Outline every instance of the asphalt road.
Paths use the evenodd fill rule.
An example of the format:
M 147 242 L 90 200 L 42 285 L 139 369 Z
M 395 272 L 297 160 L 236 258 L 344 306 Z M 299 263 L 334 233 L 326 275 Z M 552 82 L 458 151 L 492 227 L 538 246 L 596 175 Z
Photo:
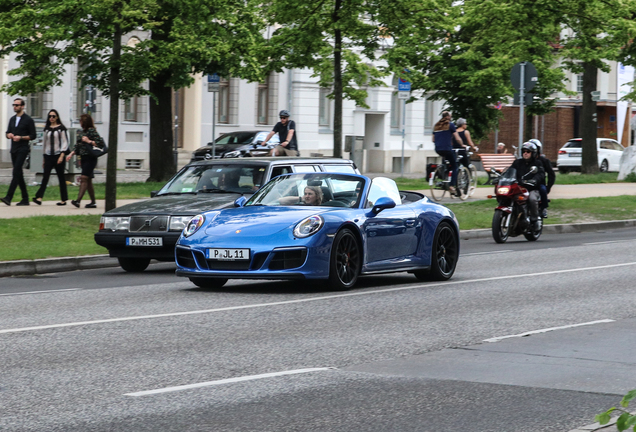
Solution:
M 461 261 L 451 282 L 422 284 L 409 274 L 364 277 L 354 290 L 342 293 L 309 288 L 295 282 L 230 281 L 222 290 L 205 291 L 174 275 L 171 264 L 156 264 L 143 274 L 131 275 L 116 268 L 0 279 L 0 431 L 276 431 L 567 431 L 593 422 L 594 414 L 616 405 L 625 392 L 634 388 L 635 363 L 636 287 L 634 283 L 636 234 L 633 229 L 598 233 L 547 235 L 534 243 L 514 239 L 500 246 L 489 239 L 463 240 Z M 524 337 L 506 337 L 557 327 L 561 328 Z

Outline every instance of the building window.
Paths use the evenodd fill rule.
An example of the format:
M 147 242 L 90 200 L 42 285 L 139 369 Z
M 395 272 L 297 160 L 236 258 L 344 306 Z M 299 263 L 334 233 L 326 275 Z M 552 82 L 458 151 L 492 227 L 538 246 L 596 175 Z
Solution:
M 434 125 L 436 116 L 434 108 L 434 101 L 427 98 L 425 102 L 424 124 L 425 132 L 431 133 Z
M 96 98 L 97 90 L 91 85 L 86 85 L 81 81 L 77 81 L 77 118 L 83 114 L 88 114 L 93 116 L 96 111 Z
M 228 79 L 221 78 L 219 85 L 218 99 L 218 123 L 229 123 L 229 107 L 230 87 L 230 83 Z
M 396 129 L 401 129 L 402 125 L 402 104 L 403 106 L 402 100 L 398 98 L 398 92 L 394 91 L 392 95 L 391 104 L 391 128 Z
M 580 93 L 584 92 L 583 91 L 583 74 L 577 74 L 576 91 Z
M 32 93 L 27 96 L 26 101 L 26 112 L 30 117 L 38 119 L 43 118 L 43 92 L 37 93 Z
M 138 97 L 134 97 L 124 101 L 124 121 L 136 122 L 140 120 L 138 120 Z
M 269 87 L 266 79 L 265 83 L 259 83 L 258 87 L 257 102 L 257 124 L 268 124 L 268 114 L 267 116 L 268 108 L 268 101 Z
M 330 93 L 330 89 L 324 88 L 320 88 L 319 99 L 319 126 L 328 127 L 330 126 L 331 110 L 331 101 L 327 97 Z

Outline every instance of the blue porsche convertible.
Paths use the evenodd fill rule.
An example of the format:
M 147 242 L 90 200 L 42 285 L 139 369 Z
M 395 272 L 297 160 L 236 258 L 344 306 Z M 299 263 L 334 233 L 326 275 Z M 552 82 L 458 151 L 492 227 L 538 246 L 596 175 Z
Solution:
M 175 252 L 178 276 L 188 277 L 196 286 L 207 288 L 221 287 L 230 279 L 281 279 L 326 280 L 333 289 L 342 290 L 352 288 L 361 275 L 407 271 L 421 280 L 448 280 L 454 273 L 459 255 L 459 227 L 455 216 L 448 208 L 431 202 L 421 194 L 413 192 L 400 192 L 393 180 L 381 177 L 371 179 L 361 175 L 334 173 L 283 174 L 271 180 L 250 198 L 238 197 L 233 208 L 207 212 L 196 216 L 188 223 L 176 245 Z

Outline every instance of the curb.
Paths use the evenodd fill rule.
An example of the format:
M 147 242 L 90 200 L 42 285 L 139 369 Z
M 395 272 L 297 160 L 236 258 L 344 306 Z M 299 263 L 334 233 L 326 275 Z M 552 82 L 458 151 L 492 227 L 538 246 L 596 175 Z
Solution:
M 119 267 L 118 260 L 105 254 L 100 255 L 54 258 L 31 260 L 8 261 L 0 262 L 0 277 L 20 276 L 51 273 L 112 267 Z M 544 233 L 554 234 L 590 232 L 602 230 L 626 228 L 636 226 L 636 219 L 622 220 L 599 222 L 592 222 L 573 224 L 565 224 L 545 225 L 543 229 Z M 460 231 L 460 238 L 464 240 L 492 237 L 491 228 Z
M 591 222 L 572 224 L 565 224 L 543 225 L 543 233 L 554 234 L 592 232 L 601 230 L 627 228 L 636 226 L 636 219 L 632 219 L 630 220 L 622 220 L 595 222 Z M 464 240 L 483 238 L 487 238 L 492 236 L 492 229 L 475 229 L 473 230 L 460 231 L 460 238 Z

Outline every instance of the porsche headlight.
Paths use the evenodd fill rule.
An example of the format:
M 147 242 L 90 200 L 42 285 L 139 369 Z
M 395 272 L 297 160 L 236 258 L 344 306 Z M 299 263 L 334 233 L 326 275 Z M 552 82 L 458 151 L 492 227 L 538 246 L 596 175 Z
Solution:
M 305 238 L 310 236 L 314 234 L 320 230 L 324 224 L 324 221 L 322 217 L 318 215 L 314 215 L 307 218 L 298 223 L 294 229 L 293 233 L 295 237 L 300 238 Z
M 223 158 L 234 158 L 239 157 L 241 156 L 241 152 L 240 150 L 236 150 L 234 151 L 228 152 L 223 155 Z
M 196 215 L 189 221 L 184 231 L 183 232 L 184 237 L 188 237 L 194 234 L 203 224 L 206 218 L 202 215 Z
M 130 217 L 110 217 L 102 216 L 100 220 L 100 230 L 123 231 L 129 231 L 130 221 Z
M 192 216 L 172 216 L 171 218 L 170 216 L 170 221 L 169 230 L 172 231 L 183 231 L 184 229 L 192 218 Z

